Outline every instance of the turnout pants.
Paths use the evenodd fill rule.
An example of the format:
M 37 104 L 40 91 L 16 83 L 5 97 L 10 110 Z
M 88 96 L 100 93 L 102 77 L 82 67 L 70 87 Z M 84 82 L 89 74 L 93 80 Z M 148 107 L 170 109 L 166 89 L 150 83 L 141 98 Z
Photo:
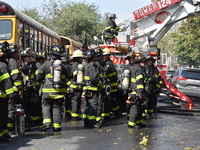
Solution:
M 74 118 L 78 118 L 80 114 L 81 101 L 81 97 L 82 91 L 80 90 L 74 90 L 74 94 L 71 98 L 71 112 L 72 110 L 71 117 Z
M 62 106 L 63 98 L 59 99 L 51 99 L 43 98 L 42 101 L 42 107 L 43 121 L 43 125 L 49 126 L 50 128 L 51 124 L 53 128 L 57 129 L 61 128 L 62 114 Z
M 95 125 L 101 120 L 102 104 L 102 99 L 101 94 L 98 93 L 100 92 L 96 92 L 90 91 L 92 92 L 92 96 L 90 97 L 86 97 L 85 100 L 85 106 L 83 116 L 84 126 L 88 126 L 87 125 L 91 127 Z
M 2 136 L 7 134 L 8 132 L 7 128 L 8 114 L 8 100 L 3 98 L 0 98 L 0 137 L 2 137 Z
M 142 123 L 143 123 L 142 118 L 143 109 L 142 104 L 140 100 L 137 101 L 137 102 L 133 104 L 134 103 L 131 103 L 127 104 L 127 108 L 129 108 L 129 110 L 126 110 L 130 113 L 129 118 L 128 125 L 131 126 L 136 126 Z

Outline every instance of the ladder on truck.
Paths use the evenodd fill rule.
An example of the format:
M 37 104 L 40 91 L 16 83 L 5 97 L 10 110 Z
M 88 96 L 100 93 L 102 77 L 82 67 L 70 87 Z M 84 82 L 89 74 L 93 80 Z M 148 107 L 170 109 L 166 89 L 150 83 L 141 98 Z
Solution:
M 157 56 L 153 55 L 159 59 L 159 55 L 158 50 L 156 45 L 159 41 L 169 30 L 175 23 L 187 18 L 195 15 L 200 13 L 200 0 L 159 0 L 148 5 L 133 12 L 133 18 L 123 21 L 117 25 L 121 28 L 128 27 L 125 31 L 119 33 L 116 40 L 115 44 L 120 43 L 133 43 L 129 45 L 134 49 L 135 52 L 139 52 L 148 56 L 152 51 L 156 53 L 157 51 Z M 162 75 L 162 77 L 167 89 L 175 95 L 167 95 L 183 101 L 187 102 L 187 105 L 194 105 L 191 99 L 187 96 L 178 90 L 166 81 Z

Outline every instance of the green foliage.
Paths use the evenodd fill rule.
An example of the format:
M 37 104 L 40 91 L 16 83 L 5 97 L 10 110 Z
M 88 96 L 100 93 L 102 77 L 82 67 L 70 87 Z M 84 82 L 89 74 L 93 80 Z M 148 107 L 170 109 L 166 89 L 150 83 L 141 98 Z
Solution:
M 172 36 L 175 42 L 175 45 L 174 50 L 177 55 L 179 58 L 178 60 L 180 64 L 195 65 L 195 66 L 199 64 L 200 56 L 200 25 L 199 27 L 200 21 L 200 15 L 199 15 L 189 18 L 185 21 L 183 21 L 181 26 L 178 30 L 174 32 Z
M 58 0 L 49 0 L 46 4 L 42 6 L 42 12 L 43 16 L 40 16 L 38 12 L 39 12 L 36 8 L 26 9 L 25 8 L 23 12 L 40 22 L 51 29 L 55 31 L 60 35 L 69 37 L 78 41 L 82 43 L 86 36 L 88 40 L 88 44 L 93 43 L 94 43 L 93 36 L 97 36 L 100 38 L 102 31 L 105 27 L 106 22 L 106 18 L 105 17 L 109 14 L 102 16 L 98 11 L 99 8 L 95 5 L 84 2 L 64 2 L 64 3 Z

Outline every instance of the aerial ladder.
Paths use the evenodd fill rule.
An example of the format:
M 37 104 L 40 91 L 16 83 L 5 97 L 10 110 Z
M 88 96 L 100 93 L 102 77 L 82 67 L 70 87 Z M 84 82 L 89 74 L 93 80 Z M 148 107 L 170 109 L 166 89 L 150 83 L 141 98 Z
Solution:
M 133 18 L 124 21 L 118 24 L 119 27 L 123 29 L 126 28 L 126 30 L 120 32 L 114 42 L 117 47 L 121 46 L 121 48 L 123 44 L 129 44 L 129 48 L 133 48 L 136 53 L 138 52 L 148 56 L 151 53 L 157 54 L 153 56 L 159 58 L 159 50 L 156 45 L 160 40 L 172 27 L 176 23 L 189 17 L 191 17 L 199 13 L 200 13 L 200 0 L 159 0 L 148 5 L 133 12 Z M 175 88 L 166 81 L 163 76 L 162 77 L 167 89 L 175 95 L 169 94 L 167 95 L 186 102 L 190 106 L 194 105 L 191 99 L 187 96 Z

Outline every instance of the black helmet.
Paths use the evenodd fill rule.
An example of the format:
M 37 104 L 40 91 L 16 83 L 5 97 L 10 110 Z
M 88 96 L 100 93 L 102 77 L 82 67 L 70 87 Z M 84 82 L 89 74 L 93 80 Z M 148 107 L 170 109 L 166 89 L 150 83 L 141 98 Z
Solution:
M 146 60 L 146 59 L 144 55 L 140 55 L 135 57 L 135 61 L 136 63 L 139 62 L 145 62 Z
M 146 60 L 148 61 L 149 60 L 153 60 L 155 63 L 155 59 L 151 56 L 147 56 Z
M 19 47 L 15 44 L 17 43 L 10 43 L 9 46 L 10 52 L 13 53 L 19 50 Z
M 55 57 L 62 57 L 64 52 L 64 47 L 59 45 L 55 45 L 51 47 L 51 54 Z
M 135 52 L 133 51 L 129 51 L 124 59 L 127 60 L 133 57 L 135 57 Z
M 101 56 L 103 53 L 102 49 L 100 47 L 96 47 L 95 49 L 94 47 L 94 50 L 97 55 L 97 56 Z
M 6 55 L 10 53 L 9 43 L 6 41 L 0 44 L 0 49 L 1 55 Z
M 41 51 L 36 52 L 36 59 L 44 59 L 46 54 L 45 51 L 39 50 Z
M 91 49 L 86 52 L 86 57 L 84 58 L 89 59 L 93 57 L 97 56 L 97 54 L 94 49 Z
M 32 53 L 30 48 L 26 48 L 26 49 L 21 51 L 20 53 L 21 57 L 29 57 L 34 56 L 33 53 Z
M 110 19 L 114 19 L 117 18 L 116 15 L 117 14 L 111 14 L 110 17 Z

